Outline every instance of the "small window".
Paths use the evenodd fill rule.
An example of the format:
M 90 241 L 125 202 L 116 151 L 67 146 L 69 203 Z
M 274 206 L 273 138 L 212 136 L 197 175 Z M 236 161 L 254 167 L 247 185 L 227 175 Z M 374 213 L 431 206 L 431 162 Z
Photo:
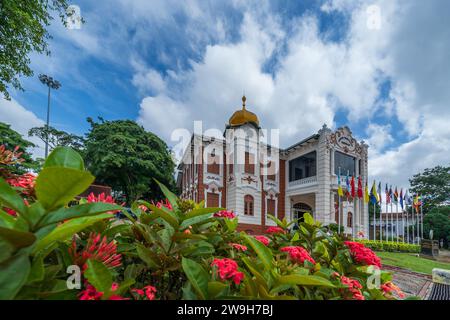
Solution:
M 245 152 L 245 165 L 244 169 L 245 173 L 251 174 L 255 174 L 255 162 L 254 155 L 248 152 Z
M 352 227 L 352 221 L 353 223 L 352 218 L 352 213 L 350 212 L 348 212 L 347 217 L 347 225 L 348 227 Z
M 254 202 L 253 196 L 249 195 L 245 195 L 244 200 L 244 215 L 253 216 Z
M 220 174 L 219 157 L 215 155 L 214 151 L 213 153 L 209 154 L 208 157 L 207 171 L 208 173 L 217 174 L 217 175 Z
M 268 199 L 267 202 L 267 214 L 269 214 L 275 216 L 276 216 L 276 203 L 274 199 Z

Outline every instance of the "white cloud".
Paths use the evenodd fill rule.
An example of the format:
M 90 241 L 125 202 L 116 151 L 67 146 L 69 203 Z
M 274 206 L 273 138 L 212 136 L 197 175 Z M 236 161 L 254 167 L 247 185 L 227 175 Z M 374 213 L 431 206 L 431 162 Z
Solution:
M 384 147 L 391 144 L 394 140 L 390 133 L 391 129 L 391 125 L 380 125 L 372 123 L 367 126 L 366 133 L 369 138 L 367 142 L 370 148 L 371 154 L 373 156 L 380 153 Z
M 44 157 L 44 149 L 42 141 L 34 137 L 28 138 L 28 130 L 34 127 L 44 126 L 45 122 L 39 118 L 33 113 L 18 103 L 16 100 L 12 99 L 9 101 L 4 99 L 0 99 L 0 121 L 10 125 L 12 129 L 16 131 L 22 135 L 26 140 L 33 142 L 36 146 L 35 148 L 31 148 L 30 152 L 31 151 L 35 157 Z

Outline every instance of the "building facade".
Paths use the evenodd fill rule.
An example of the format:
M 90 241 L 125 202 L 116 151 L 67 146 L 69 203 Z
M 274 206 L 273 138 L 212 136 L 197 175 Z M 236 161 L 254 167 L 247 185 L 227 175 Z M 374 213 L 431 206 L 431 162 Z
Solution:
M 181 191 L 181 197 L 199 202 L 204 200 L 207 207 L 215 206 L 226 208 L 235 212 L 239 218 L 239 229 L 255 234 L 263 233 L 266 227 L 276 224 L 269 218 L 269 214 L 281 219 L 285 218 L 289 221 L 302 219 L 304 213 L 309 212 L 319 221 L 325 224 L 335 223 L 344 226 L 346 234 L 355 234 L 358 230 L 368 235 L 368 207 L 363 201 L 338 199 L 338 173 L 341 172 L 341 185 L 345 187 L 345 175 L 361 177 L 362 181 L 367 181 L 368 171 L 367 159 L 369 147 L 363 142 L 356 141 L 348 127 L 343 127 L 333 131 L 325 125 L 316 133 L 285 149 L 267 143 L 267 132 L 260 127 L 258 116 L 247 110 L 245 104 L 246 100 L 244 96 L 242 109 L 235 112 L 228 121 L 222 138 L 193 135 L 180 163 L 177 182 Z

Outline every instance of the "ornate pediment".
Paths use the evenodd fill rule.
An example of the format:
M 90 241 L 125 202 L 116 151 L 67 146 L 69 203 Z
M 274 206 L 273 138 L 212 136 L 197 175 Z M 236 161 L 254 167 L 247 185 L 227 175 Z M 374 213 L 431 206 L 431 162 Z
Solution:
M 351 153 L 356 154 L 362 156 L 366 153 L 367 147 L 363 142 L 359 143 L 352 135 L 351 130 L 346 126 L 338 128 L 334 133 L 331 133 L 327 138 L 327 143 L 334 146 L 335 148 L 339 149 L 345 153 Z

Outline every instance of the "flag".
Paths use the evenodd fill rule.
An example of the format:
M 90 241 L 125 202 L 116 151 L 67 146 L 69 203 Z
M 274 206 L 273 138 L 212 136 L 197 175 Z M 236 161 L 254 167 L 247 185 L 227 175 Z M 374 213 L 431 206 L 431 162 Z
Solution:
M 349 172 L 347 172 L 346 181 L 346 194 L 347 198 L 349 197 L 350 187 L 349 176 Z
M 355 180 L 353 175 L 352 174 L 351 181 L 351 194 L 352 198 L 355 198 L 356 194 L 355 187 Z
M 371 189 L 370 198 L 371 203 L 375 204 L 376 203 L 378 202 L 378 198 L 377 194 L 375 181 L 374 181 Z
M 382 195 L 381 186 L 381 182 L 379 182 L 377 191 L 379 199 L 379 202 L 381 205 L 382 201 Z
M 405 193 L 404 198 L 406 206 L 407 205 L 412 205 L 412 200 L 409 194 L 408 190 L 406 190 Z
M 394 201 L 394 196 L 392 188 L 392 185 L 390 185 L 389 192 L 390 199 L 391 201 L 389 202 L 393 203 Z
M 417 194 L 413 201 L 413 206 L 415 207 L 416 211 L 417 212 L 418 212 L 419 206 L 419 197 Z
M 404 206 L 403 199 L 403 193 L 402 189 L 401 189 L 399 197 L 400 205 L 403 211 Z
M 358 198 L 363 198 L 363 192 L 362 183 L 361 176 L 359 176 L 358 179 L 358 187 L 357 194 Z
M 343 192 L 341 185 L 341 182 L 340 169 L 339 167 L 338 178 L 338 195 L 339 197 L 343 197 L 344 193 L 343 195 Z
M 394 195 L 394 202 L 397 203 L 398 203 L 399 197 L 398 191 L 396 186 L 395 188 Z
M 386 204 L 389 204 L 391 202 L 390 195 L 387 183 L 385 189 L 386 200 Z
M 364 202 L 367 203 L 369 202 L 369 198 L 368 185 L 367 180 L 365 184 L 365 189 Z

